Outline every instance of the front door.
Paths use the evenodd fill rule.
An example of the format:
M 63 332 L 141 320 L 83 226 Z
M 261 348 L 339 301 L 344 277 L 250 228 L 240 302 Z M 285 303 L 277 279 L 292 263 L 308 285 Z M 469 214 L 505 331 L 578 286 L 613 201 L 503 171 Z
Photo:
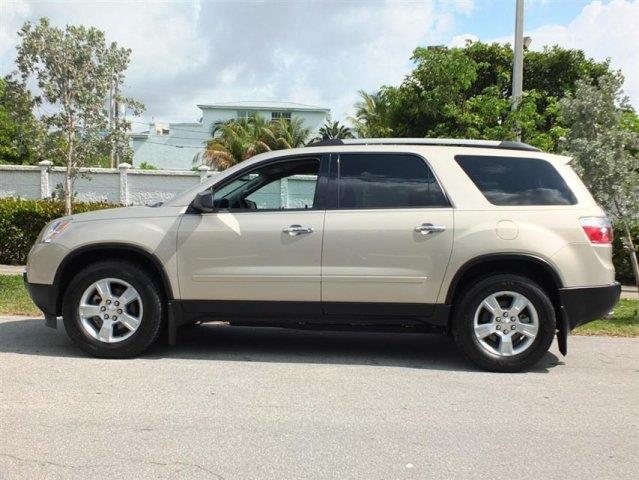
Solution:
M 334 203 L 327 211 L 324 227 L 322 298 L 324 311 L 329 314 L 365 314 L 430 315 L 439 292 L 450 256 L 453 242 L 453 210 L 431 169 L 423 158 L 412 154 L 378 153 L 339 154 L 333 161 L 330 196 Z
M 234 301 L 253 302 L 257 314 L 264 313 L 259 310 L 262 301 L 274 303 L 285 301 L 314 302 L 319 308 L 321 276 L 321 254 L 325 212 L 321 205 L 319 183 L 321 158 L 305 157 L 277 161 L 245 172 L 214 187 L 214 203 L 219 209 L 217 213 L 185 214 L 180 225 L 178 237 L 178 273 L 182 300 L 209 301 L 213 309 L 216 301 Z

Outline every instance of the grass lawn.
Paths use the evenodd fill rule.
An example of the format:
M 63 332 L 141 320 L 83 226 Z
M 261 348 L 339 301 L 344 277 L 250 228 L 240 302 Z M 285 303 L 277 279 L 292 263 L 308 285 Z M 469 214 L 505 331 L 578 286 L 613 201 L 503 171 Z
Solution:
M 42 314 L 32 302 L 24 286 L 22 276 L 18 275 L 0 275 L 0 314 L 9 315 L 9 314 L 18 315 L 36 315 L 41 316 Z
M 572 333 L 578 335 L 598 335 L 632 337 L 639 336 L 639 300 L 621 299 L 614 310 L 614 316 L 609 319 L 596 320 L 578 328 Z M 0 315 L 42 315 L 30 299 L 23 284 L 22 276 L 17 275 L 0 275 Z
M 639 336 L 639 301 L 631 299 L 621 299 L 614 309 L 614 314 L 612 318 L 593 321 L 574 330 L 572 334 L 581 335 L 600 335 L 611 336 L 634 337 Z

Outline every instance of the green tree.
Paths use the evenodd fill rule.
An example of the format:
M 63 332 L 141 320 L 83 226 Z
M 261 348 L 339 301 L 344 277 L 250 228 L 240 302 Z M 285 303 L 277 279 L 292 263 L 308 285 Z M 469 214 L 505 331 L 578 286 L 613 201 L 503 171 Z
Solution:
M 512 49 L 508 44 L 470 42 L 463 48 L 432 47 L 415 49 L 412 58 L 415 66 L 400 86 L 384 86 L 374 97 L 381 100 L 381 120 L 376 121 L 398 137 L 441 137 L 491 139 L 496 140 L 513 139 L 521 132 L 522 140 L 545 150 L 557 151 L 559 139 L 567 134 L 567 130 L 559 121 L 558 101 L 567 94 L 575 91 L 577 79 L 586 79 L 592 82 L 610 70 L 607 62 L 599 62 L 586 58 L 583 52 L 556 47 L 546 48 L 540 52 L 526 52 L 524 59 L 524 96 L 517 110 L 512 111 L 511 96 Z M 360 108 L 361 101 L 354 108 Z
M 317 141 L 335 139 L 348 139 L 354 137 L 351 129 L 344 125 L 342 125 L 337 121 L 332 122 L 328 121 L 318 130 L 318 135 L 312 140 Z
M 72 210 L 74 182 L 79 168 L 105 152 L 104 148 L 128 148 L 128 139 L 125 147 L 123 135 L 115 134 L 113 124 L 109 125 L 107 112 L 104 107 L 113 88 L 122 84 L 124 72 L 127 68 L 131 51 L 113 43 L 107 45 L 104 32 L 92 27 L 66 25 L 64 29 L 51 26 L 48 18 L 41 18 L 35 25 L 27 21 L 19 31 L 21 42 L 17 49 L 18 53 L 16 63 L 23 80 L 34 77 L 44 98 L 53 112 L 42 116 L 42 121 L 52 130 L 62 132 L 64 140 L 60 147 L 63 151 L 66 170 L 64 186 L 65 212 L 71 214 Z M 121 103 L 128 103 L 137 112 L 142 105 L 132 100 L 119 97 Z M 119 128 L 126 128 L 125 122 Z
M 596 86 L 585 80 L 578 80 L 575 94 L 569 93 L 560 103 L 562 119 L 571 128 L 564 145 L 565 152 L 573 158 L 573 165 L 597 201 L 623 228 L 624 242 L 629 254 L 636 282 L 639 287 L 639 267 L 637 263 L 637 247 L 632 236 L 631 225 L 639 220 L 639 133 L 625 128 L 622 122 L 625 112 L 633 112 L 622 90 L 623 76 L 619 73 L 600 76 Z
M 36 164 L 41 158 L 42 148 L 46 133 L 44 126 L 38 120 L 33 113 L 33 109 L 38 102 L 25 87 L 23 83 L 8 76 L 0 80 L 0 163 L 19 164 L 19 165 Z

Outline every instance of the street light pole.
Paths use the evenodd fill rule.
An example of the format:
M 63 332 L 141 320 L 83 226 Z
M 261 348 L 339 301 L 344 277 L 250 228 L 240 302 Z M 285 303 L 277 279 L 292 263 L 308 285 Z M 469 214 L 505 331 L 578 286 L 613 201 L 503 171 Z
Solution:
M 524 12 L 524 0 L 516 0 L 516 14 L 515 25 L 514 48 L 514 56 L 512 82 L 512 109 L 515 110 L 517 109 L 521 100 L 523 88 L 523 59 L 524 41 L 523 34 Z M 519 131 L 517 134 L 519 141 L 521 136 L 521 135 Z

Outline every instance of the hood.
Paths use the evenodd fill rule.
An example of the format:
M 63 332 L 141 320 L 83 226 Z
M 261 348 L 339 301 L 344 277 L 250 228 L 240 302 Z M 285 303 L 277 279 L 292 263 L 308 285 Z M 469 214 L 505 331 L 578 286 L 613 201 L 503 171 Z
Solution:
M 130 207 L 124 207 L 112 208 L 76 214 L 74 214 L 70 217 L 75 222 L 82 222 L 99 220 L 120 219 L 151 218 L 149 217 L 168 217 L 178 215 L 184 211 L 184 207 L 173 207 L 161 206 L 157 207 L 141 206 L 134 206 Z

